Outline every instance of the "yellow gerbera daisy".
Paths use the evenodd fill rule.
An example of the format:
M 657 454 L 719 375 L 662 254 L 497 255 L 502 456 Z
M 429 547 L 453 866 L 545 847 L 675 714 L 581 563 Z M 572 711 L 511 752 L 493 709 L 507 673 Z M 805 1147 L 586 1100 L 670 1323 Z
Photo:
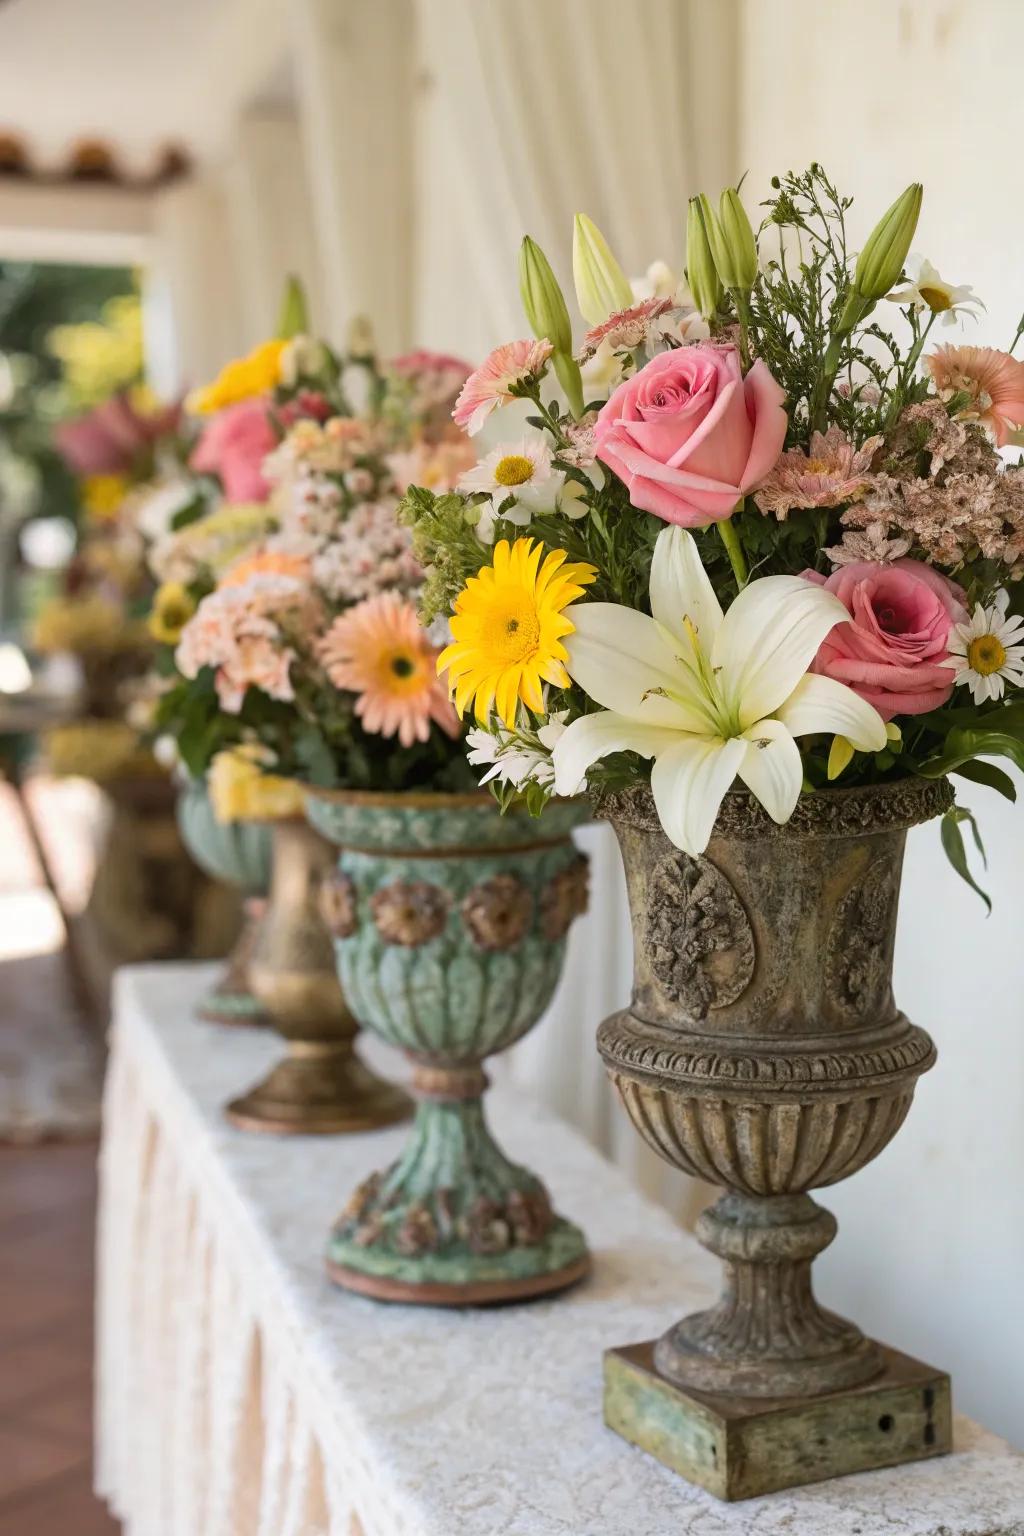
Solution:
M 255 396 L 269 393 L 280 381 L 280 369 L 281 355 L 288 343 L 283 339 L 273 338 L 261 344 L 243 358 L 233 360 L 226 364 L 214 381 L 193 391 L 186 400 L 186 407 L 192 414 L 210 414 Z
M 542 544 L 524 536 L 511 545 L 504 539 L 495 546 L 493 563 L 469 579 L 454 604 L 451 626 L 453 641 L 438 658 L 438 671 L 448 670 L 449 687 L 460 715 L 474 698 L 476 718 L 485 725 L 493 705 L 506 727 L 513 730 L 518 700 L 535 712 L 543 711 L 543 682 L 566 688 L 571 682 L 564 666 L 569 656 L 561 642 L 575 627 L 564 611 L 598 575 L 589 564 L 567 562 L 563 549 L 545 553 Z

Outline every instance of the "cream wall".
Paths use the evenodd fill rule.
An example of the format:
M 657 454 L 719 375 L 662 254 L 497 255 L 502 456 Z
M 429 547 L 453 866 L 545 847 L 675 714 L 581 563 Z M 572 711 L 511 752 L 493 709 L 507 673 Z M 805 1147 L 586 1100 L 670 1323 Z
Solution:
M 1024 792 L 1016 809 L 979 787 L 964 784 L 959 797 L 978 814 L 990 853 L 987 884 L 996 906 L 992 918 L 947 867 L 934 826 L 911 833 L 897 954 L 897 997 L 905 1012 L 932 1032 L 941 1051 L 937 1068 L 921 1082 L 907 1125 L 878 1161 L 822 1198 L 840 1219 L 839 1238 L 817 1267 L 824 1299 L 890 1341 L 952 1370 L 957 1403 L 1024 1447 L 1024 1398 L 1018 1381 L 1024 1350 L 1024 955 L 1021 918 L 1024 889 Z M 1006 0 L 743 0 L 739 154 L 753 193 L 763 197 L 771 174 L 819 159 L 842 188 L 855 195 L 855 240 L 910 180 L 924 181 L 925 199 L 916 245 L 953 281 L 972 283 L 989 308 L 978 324 L 940 333 L 945 337 L 1007 347 L 1024 304 L 1024 209 L 1013 151 L 1024 119 L 1020 61 L 1024 54 L 1024 5 Z

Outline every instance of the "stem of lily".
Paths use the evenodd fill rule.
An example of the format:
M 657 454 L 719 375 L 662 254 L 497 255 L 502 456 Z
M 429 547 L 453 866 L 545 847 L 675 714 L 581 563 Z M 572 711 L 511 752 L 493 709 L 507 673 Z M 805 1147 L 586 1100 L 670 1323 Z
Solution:
M 738 586 L 741 590 L 746 585 L 749 573 L 739 537 L 730 517 L 720 521 L 716 525 L 730 561 Z

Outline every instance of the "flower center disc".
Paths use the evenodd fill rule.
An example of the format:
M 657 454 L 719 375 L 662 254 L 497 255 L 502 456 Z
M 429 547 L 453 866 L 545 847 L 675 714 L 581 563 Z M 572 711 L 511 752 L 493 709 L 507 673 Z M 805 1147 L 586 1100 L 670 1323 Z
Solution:
M 509 593 L 507 599 L 490 615 L 486 624 L 484 639 L 484 647 L 504 663 L 523 661 L 535 653 L 540 637 L 540 626 L 536 608 L 527 593 Z
M 988 676 L 999 671 L 1006 661 L 1006 650 L 998 639 L 993 635 L 984 635 L 971 641 L 968 650 L 968 661 L 972 670 L 981 676 Z
M 420 691 L 421 682 L 417 660 L 404 651 L 395 651 L 387 658 L 384 668 L 384 686 L 390 694 L 400 696 Z
M 938 313 L 948 311 L 952 306 L 949 296 L 943 290 L 923 285 L 919 290 L 921 296 L 932 311 Z
M 522 485 L 531 479 L 534 472 L 533 461 L 524 455 L 507 455 L 497 462 L 494 472 L 494 478 L 498 484 L 509 487 Z

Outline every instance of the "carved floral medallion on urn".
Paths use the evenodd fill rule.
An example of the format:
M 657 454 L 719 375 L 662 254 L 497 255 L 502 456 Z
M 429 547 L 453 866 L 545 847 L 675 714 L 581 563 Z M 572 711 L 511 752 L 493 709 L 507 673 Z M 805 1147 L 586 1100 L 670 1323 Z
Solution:
M 896 1008 L 890 984 L 905 831 L 948 808 L 953 796 L 946 781 L 906 780 L 896 784 L 804 795 L 790 823 L 777 827 L 748 794 L 728 795 L 705 857 L 696 861 L 673 847 L 662 831 L 646 786 L 608 799 L 601 810 L 614 826 L 623 853 L 634 930 L 635 985 L 632 1005 L 600 1026 L 598 1046 L 635 1127 L 659 1154 L 684 1171 L 724 1187 L 726 1194 L 699 1219 L 698 1237 L 724 1261 L 724 1288 L 717 1306 L 676 1323 L 657 1343 L 654 1364 L 661 1375 L 679 1387 L 749 1397 L 809 1396 L 851 1388 L 882 1371 L 882 1354 L 855 1326 L 818 1306 L 811 1288 L 811 1262 L 835 1235 L 836 1223 L 807 1193 L 848 1177 L 878 1155 L 898 1130 L 910 1106 L 917 1077 L 935 1063 L 933 1042 Z
M 338 1284 L 384 1299 L 458 1305 L 526 1297 L 556 1290 L 583 1276 L 590 1262 L 580 1230 L 556 1214 L 541 1179 L 507 1157 L 491 1136 L 483 1106 L 485 1058 L 510 1046 L 536 1024 L 550 1000 L 560 975 L 568 926 L 586 906 L 586 864 L 569 835 L 589 811 L 579 804 L 555 804 L 540 822 L 518 813 L 503 817 L 489 794 L 339 794 L 309 799 L 308 816 L 340 846 L 339 871 L 330 888 L 339 975 L 357 1017 L 413 1060 L 417 1115 L 407 1145 L 394 1165 L 365 1179 L 343 1209 L 329 1244 L 328 1269 Z

